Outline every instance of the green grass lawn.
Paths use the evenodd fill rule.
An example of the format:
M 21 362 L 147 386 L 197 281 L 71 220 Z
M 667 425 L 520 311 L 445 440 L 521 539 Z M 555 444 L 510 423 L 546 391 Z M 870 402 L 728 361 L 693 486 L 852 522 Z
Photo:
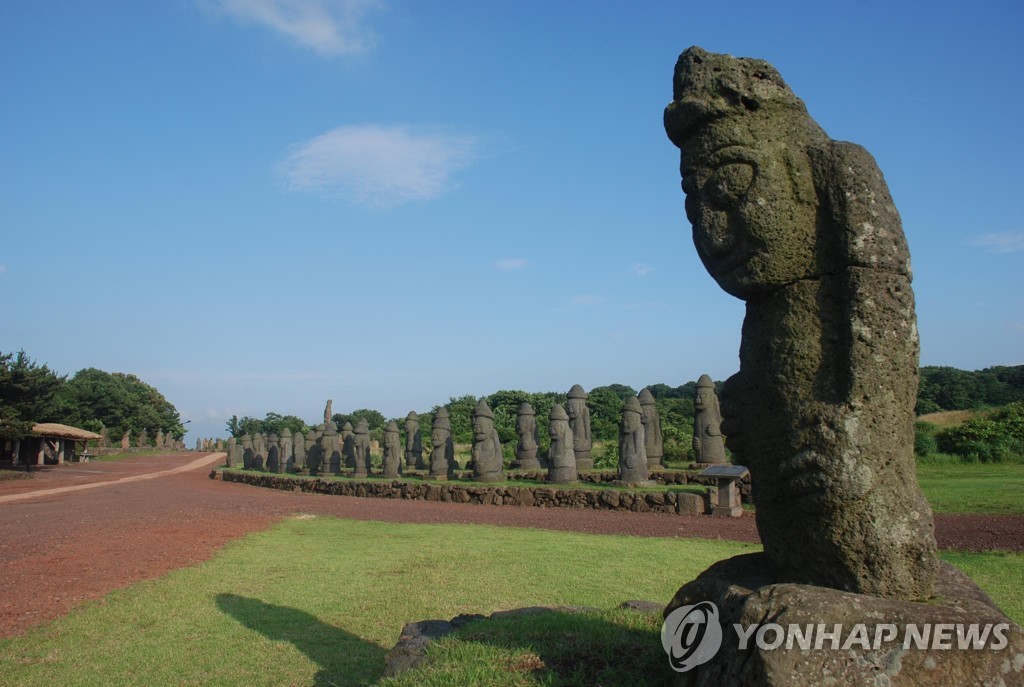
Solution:
M 719 559 L 758 549 L 752 545 L 730 542 L 595 535 L 469 525 L 410 525 L 300 516 L 232 543 L 209 562 L 118 591 L 21 636 L 0 642 L 0 667 L 5 685 L 152 685 L 370 685 L 380 680 L 384 658 L 405 622 L 533 605 L 587 605 L 609 610 L 623 600 L 641 598 L 666 603 L 679 586 Z M 574 651 L 597 657 L 619 645 L 617 652 L 661 665 L 657 620 L 615 610 L 576 618 L 554 617 L 539 623 L 509 620 L 505 626 L 467 625 L 457 641 L 438 646 L 459 663 L 458 671 L 401 678 L 393 684 L 591 684 L 597 681 L 590 672 L 553 682 L 542 667 L 571 669 Z M 1024 554 L 956 554 L 952 560 L 975 578 L 1018 623 L 1024 616 L 1018 590 L 1024 582 Z M 627 684 L 613 676 L 605 684 Z
M 1024 515 L 1024 464 L 1005 463 L 999 464 L 950 462 L 946 463 L 919 463 L 917 467 L 918 480 L 922 490 L 936 512 L 945 513 L 975 513 Z

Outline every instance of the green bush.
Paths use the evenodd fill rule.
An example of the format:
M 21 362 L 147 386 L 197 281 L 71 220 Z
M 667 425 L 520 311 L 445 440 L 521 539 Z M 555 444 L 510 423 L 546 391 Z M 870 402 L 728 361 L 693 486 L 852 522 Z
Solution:
M 957 455 L 970 462 L 998 463 L 1024 460 L 1024 402 L 1017 402 L 1008 405 L 988 417 L 972 419 L 957 427 L 940 432 L 936 437 L 938 449 L 943 452 Z
M 931 423 L 925 422 L 915 422 L 915 434 L 914 451 L 917 456 L 923 457 L 938 452 L 938 443 L 935 435 L 937 430 L 937 426 Z

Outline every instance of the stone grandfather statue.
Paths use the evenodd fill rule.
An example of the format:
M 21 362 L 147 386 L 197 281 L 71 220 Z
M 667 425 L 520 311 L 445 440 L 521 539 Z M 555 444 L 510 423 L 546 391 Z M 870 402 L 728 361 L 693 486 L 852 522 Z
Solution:
M 227 454 L 225 463 L 227 468 L 233 468 L 237 462 L 236 449 L 236 440 L 234 436 L 228 438 L 227 447 Z
M 516 431 L 518 438 L 516 449 L 516 458 L 512 465 L 515 469 L 526 470 L 537 470 L 541 468 L 538 458 L 538 433 L 535 411 L 529 403 L 524 402 L 519 407 L 517 412 Z
M 422 454 L 422 440 L 420 431 L 418 414 L 414 411 L 410 411 L 405 420 L 405 458 L 407 468 L 424 469 L 428 466 L 424 465 Z
M 279 472 L 291 472 L 294 468 L 294 450 L 293 437 L 291 431 L 288 427 L 283 427 L 279 438 L 280 462 L 280 467 Z
M 549 450 L 549 460 L 548 481 L 558 483 L 571 483 L 577 481 L 577 468 L 575 456 L 573 435 L 569 422 L 569 417 L 561 404 L 555 404 L 552 408 L 549 415 L 551 444 Z
M 447 408 L 441 407 L 434 414 L 431 437 L 432 449 L 431 454 L 430 477 L 435 480 L 443 480 L 453 478 L 455 474 L 454 446 L 451 433 L 451 427 L 449 414 Z
M 252 437 L 248 434 L 246 434 L 241 437 L 242 459 L 243 469 L 248 470 L 253 470 L 254 452 Z
M 472 417 L 473 433 L 473 442 L 471 455 L 475 479 L 479 481 L 496 481 L 504 479 L 503 470 L 503 458 L 500 442 L 497 431 L 494 426 L 494 416 L 485 399 L 481 399 L 473 411 Z
M 325 406 L 324 415 L 324 420 L 323 424 L 324 428 L 332 422 L 332 400 L 328 399 Z
M 361 478 L 369 475 L 371 467 L 370 440 L 368 422 L 365 418 L 358 420 L 352 435 L 352 440 L 354 460 L 354 477 Z
M 709 273 L 725 291 L 747 302 L 740 354 L 740 371 L 726 382 L 722 392 L 723 428 L 738 463 L 749 467 L 756 499 L 758 527 L 769 559 L 787 579 L 884 596 L 923 598 L 931 593 L 937 568 L 931 512 L 917 485 L 913 452 L 913 412 L 918 381 L 918 344 L 908 249 L 896 208 L 873 157 L 858 145 L 830 140 L 770 64 L 690 49 L 679 58 L 674 83 L 674 100 L 665 111 L 666 132 L 680 150 L 682 183 L 697 252 Z
M 590 415 L 589 408 L 586 403 L 588 395 L 578 383 L 570 389 L 567 395 L 567 411 L 574 436 L 574 448 L 577 464 L 577 470 L 582 471 L 588 471 L 593 469 L 593 459 L 591 458 L 592 442 Z
M 727 464 L 725 445 L 721 429 L 722 420 L 718 398 L 714 389 L 714 383 L 708 375 L 704 374 L 698 380 L 694 403 L 695 409 L 692 444 L 695 462 L 705 464 Z
M 335 424 L 329 421 L 325 424 L 324 429 L 318 440 L 318 455 L 317 476 L 324 477 L 340 474 L 342 458 L 337 431 Z
M 763 553 L 745 554 L 715 564 L 679 590 L 665 611 L 667 627 L 680 628 L 687 609 L 704 600 L 718 604 L 720 627 L 749 626 L 768 618 L 782 627 L 820 622 L 819 627 L 861 627 L 874 638 L 882 627 L 971 623 L 1007 624 L 1009 641 L 1002 651 L 943 651 L 932 645 L 905 647 L 899 638 L 843 650 L 803 651 L 795 646 L 769 650 L 758 646 L 739 652 L 737 641 L 725 641 L 714 656 L 678 681 L 697 687 L 731 684 L 770 686 L 820 684 L 824 675 L 836 684 L 1003 684 L 1014 669 L 1013 681 L 1020 684 L 1024 661 L 1012 668 L 1010 658 L 1024 656 L 1024 636 L 961 571 L 937 561 L 931 511 L 917 484 L 913 451 L 915 400 L 918 382 L 918 342 L 908 249 L 897 210 L 874 159 L 861 146 L 829 139 L 775 69 L 765 61 L 709 53 L 694 46 L 680 55 L 673 78 L 673 101 L 665 110 L 665 129 L 681 153 L 680 167 L 695 247 L 708 272 L 727 293 L 746 301 L 738 373 L 724 383 L 721 398 L 724 431 L 737 464 L 749 468 Z
M 306 467 L 306 439 L 301 431 L 296 431 L 293 438 L 293 458 L 292 469 L 294 472 L 302 474 Z
M 645 430 L 642 420 L 642 412 L 640 403 L 637 397 L 631 396 L 626 399 L 622 409 L 619 431 L 619 452 L 618 475 L 619 481 L 629 483 L 647 483 L 649 478 L 646 450 Z
M 279 439 L 277 434 L 272 433 L 267 436 L 266 463 L 266 468 L 268 472 L 275 473 L 279 473 L 283 472 L 281 465 Z
M 654 396 L 648 388 L 644 388 L 639 395 L 639 401 L 642 411 L 642 421 L 645 432 L 645 448 L 647 456 L 647 462 L 649 471 L 663 468 L 663 436 L 659 414 Z
M 386 426 L 383 438 L 383 475 L 386 477 L 397 477 L 401 474 L 402 454 L 402 446 L 399 429 L 396 421 L 391 419 Z

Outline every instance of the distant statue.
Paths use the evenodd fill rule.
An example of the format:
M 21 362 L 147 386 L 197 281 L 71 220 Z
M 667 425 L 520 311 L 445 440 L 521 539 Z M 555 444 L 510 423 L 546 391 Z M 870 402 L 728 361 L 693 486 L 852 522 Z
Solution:
M 474 478 L 479 481 L 496 481 L 504 479 L 503 470 L 503 458 L 500 442 L 497 431 L 494 426 L 494 414 L 484 399 L 480 399 L 472 414 L 473 437 L 472 454 Z
M 630 483 L 643 483 L 648 481 L 649 473 L 646 453 L 645 430 L 642 421 L 642 413 L 639 401 L 636 396 L 631 396 L 626 399 L 622 410 L 619 431 L 619 455 L 618 476 L 620 481 Z
M 727 460 L 721 428 L 722 421 L 718 398 L 714 390 L 714 383 L 708 375 L 704 374 L 699 378 L 694 403 L 695 413 L 693 431 L 693 445 L 694 459 L 695 463 L 716 464 L 727 464 Z
M 162 429 L 158 429 L 157 433 L 156 433 L 154 442 L 155 448 L 160 449 L 164 449 L 164 444 L 165 438 Z
M 654 470 L 663 468 L 663 436 L 659 413 L 656 406 L 656 400 L 648 388 L 644 388 L 639 395 L 639 401 L 642 411 L 642 421 L 644 425 L 648 470 Z
M 569 422 L 569 417 L 561 404 L 555 404 L 549 413 L 551 443 L 548 455 L 549 466 L 547 481 L 558 483 L 571 483 L 577 481 L 577 466 L 574 448 L 574 437 Z
M 424 465 L 422 454 L 422 443 L 419 424 L 419 419 L 416 411 L 410 411 L 405 420 L 405 458 L 407 468 L 425 469 L 429 466 Z
M 371 470 L 371 459 L 369 429 L 367 420 L 364 417 L 357 422 L 353 435 L 354 467 L 354 477 L 360 478 L 368 476 Z
M 454 458 L 454 447 L 451 434 L 451 427 L 449 414 L 446 408 L 440 407 L 434 414 L 431 439 L 432 447 L 430 473 L 431 479 L 440 480 L 453 478 L 456 465 Z
M 398 477 L 401 471 L 402 457 L 402 446 L 399 429 L 396 421 L 392 420 L 386 426 L 383 438 L 383 456 L 382 460 L 383 472 L 384 477 Z
M 589 471 L 593 469 L 593 461 L 591 457 L 592 442 L 590 412 L 586 402 L 588 395 L 579 384 L 575 384 L 568 393 L 567 412 L 574 437 L 574 449 L 578 471 Z
M 283 427 L 279 438 L 280 472 L 284 473 L 293 471 L 294 461 L 294 454 L 293 439 L 291 431 L 288 427 Z
M 511 464 L 513 468 L 523 470 L 539 470 L 541 465 L 538 459 L 538 453 L 539 449 L 537 424 L 534 410 L 529 403 L 524 402 L 519 407 L 517 412 L 516 431 L 518 438 L 515 461 Z
M 297 431 L 293 438 L 293 457 L 292 470 L 297 473 L 302 474 L 306 467 L 306 439 L 301 431 Z
M 332 422 L 332 400 L 328 399 L 325 406 L 324 415 L 324 427 L 325 427 Z
M 340 472 L 341 456 L 339 451 L 337 430 L 333 422 L 328 421 L 325 425 L 323 433 L 318 440 L 319 465 L 317 467 L 317 475 L 321 477 L 329 477 Z
M 227 447 L 227 455 L 225 461 L 225 466 L 228 468 L 232 468 L 236 463 L 236 441 L 234 435 L 228 438 Z
M 244 470 L 252 470 L 254 462 L 254 450 L 252 438 L 249 434 L 244 434 L 241 438 L 241 445 L 243 453 L 242 460 Z M 200 441 L 198 438 L 196 450 L 200 450 Z
M 277 434 L 271 433 L 267 438 L 266 468 L 268 472 L 275 473 L 280 473 L 284 471 L 281 465 L 279 438 Z
M 125 431 L 120 441 L 120 448 L 125 451 L 131 447 L 130 438 L 130 431 Z

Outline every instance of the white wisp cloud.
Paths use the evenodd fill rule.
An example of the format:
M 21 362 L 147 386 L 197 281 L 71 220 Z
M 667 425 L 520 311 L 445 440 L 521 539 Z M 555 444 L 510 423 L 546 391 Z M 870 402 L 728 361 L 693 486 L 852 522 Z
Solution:
M 290 190 L 312 192 L 331 197 L 343 197 L 361 205 L 380 208 L 397 206 L 412 201 L 425 201 L 441 195 L 453 186 L 453 173 L 473 163 L 479 143 L 473 136 L 448 134 L 434 130 L 417 129 L 405 125 L 387 126 L 369 124 L 339 127 L 306 142 L 295 145 L 280 167 Z
M 1011 232 L 993 233 L 985 234 L 969 241 L 970 245 L 981 247 L 992 253 L 1009 253 L 1018 252 L 1024 250 L 1024 232 Z
M 373 47 L 374 34 L 363 22 L 365 15 L 382 4 L 377 0 L 195 0 L 202 9 L 229 17 L 241 24 L 255 24 L 270 28 L 284 35 L 302 46 L 324 55 L 350 55 L 364 52 Z

